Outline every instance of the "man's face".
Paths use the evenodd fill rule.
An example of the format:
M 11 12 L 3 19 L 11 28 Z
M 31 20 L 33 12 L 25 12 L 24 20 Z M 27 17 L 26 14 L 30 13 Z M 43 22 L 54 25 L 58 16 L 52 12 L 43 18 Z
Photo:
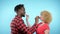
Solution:
M 25 17 L 25 8 L 21 7 L 23 8 L 19 9 L 18 13 L 20 13 L 18 14 L 22 16 L 20 17 Z

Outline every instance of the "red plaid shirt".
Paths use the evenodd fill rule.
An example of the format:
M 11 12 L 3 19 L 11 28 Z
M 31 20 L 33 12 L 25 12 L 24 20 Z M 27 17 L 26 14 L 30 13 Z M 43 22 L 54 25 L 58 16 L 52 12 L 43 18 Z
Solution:
M 24 23 L 23 19 L 21 17 L 17 16 L 12 20 L 11 26 L 10 24 L 11 28 L 11 34 L 32 34 L 36 31 L 37 25 L 38 24 L 34 24 L 31 28 L 27 27 L 26 26 Z

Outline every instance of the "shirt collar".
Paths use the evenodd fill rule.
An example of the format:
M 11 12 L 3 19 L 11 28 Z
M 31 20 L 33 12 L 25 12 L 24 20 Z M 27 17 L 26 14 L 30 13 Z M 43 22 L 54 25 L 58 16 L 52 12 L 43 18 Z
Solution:
M 21 17 L 17 15 L 14 17 L 20 20 L 22 20 L 22 17 Z

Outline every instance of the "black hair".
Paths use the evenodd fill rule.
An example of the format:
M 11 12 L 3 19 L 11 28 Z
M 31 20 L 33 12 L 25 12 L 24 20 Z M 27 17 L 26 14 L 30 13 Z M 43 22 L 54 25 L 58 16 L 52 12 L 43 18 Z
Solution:
M 14 11 L 16 12 L 23 7 L 24 9 L 24 5 L 22 4 L 17 5 L 15 6 Z

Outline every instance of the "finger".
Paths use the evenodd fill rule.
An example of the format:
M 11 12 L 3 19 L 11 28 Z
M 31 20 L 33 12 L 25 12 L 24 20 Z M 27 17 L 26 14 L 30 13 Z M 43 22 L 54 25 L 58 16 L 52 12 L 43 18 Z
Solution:
M 26 14 L 27 18 L 28 17 L 30 16 Z

